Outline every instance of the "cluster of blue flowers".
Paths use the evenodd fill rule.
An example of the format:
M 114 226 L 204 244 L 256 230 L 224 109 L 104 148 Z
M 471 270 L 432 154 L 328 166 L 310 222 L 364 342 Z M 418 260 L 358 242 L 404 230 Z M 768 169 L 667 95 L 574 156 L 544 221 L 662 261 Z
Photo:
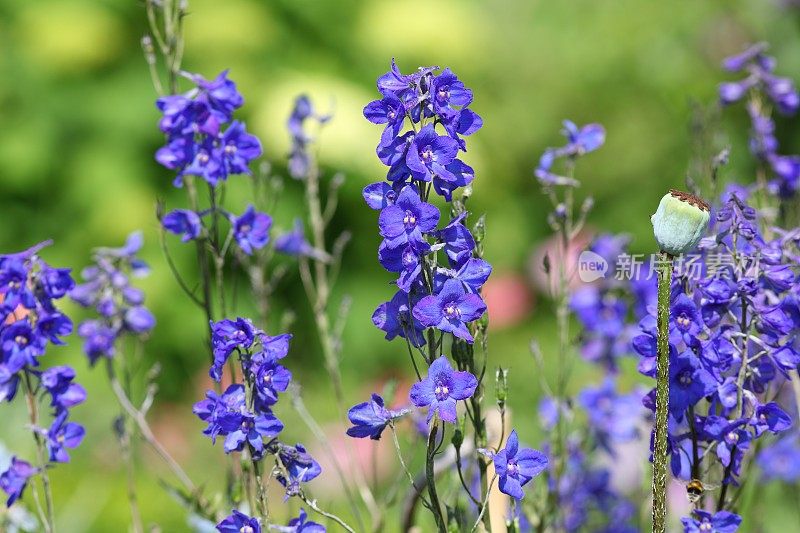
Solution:
M 376 80 L 381 99 L 370 102 L 364 109 L 364 116 L 372 123 L 385 125 L 376 153 L 388 168 L 386 181 L 365 186 L 363 197 L 370 208 L 380 211 L 379 224 L 382 241 L 378 253 L 380 263 L 389 272 L 396 273 L 398 290 L 392 298 L 378 307 L 372 317 L 375 325 L 385 333 L 388 341 L 398 336 L 404 338 L 410 347 L 421 348 L 428 342 L 428 354 L 422 354 L 429 366 L 426 376 L 412 386 L 409 399 L 415 407 L 428 408 L 427 425 L 436 417 L 447 423 L 457 423 L 457 402 L 472 398 L 479 386 L 478 378 L 460 362 L 457 370 L 443 353 L 445 332 L 451 334 L 453 347 L 460 342 L 473 344 L 478 327 L 474 324 L 484 316 L 486 306 L 479 292 L 491 273 L 491 265 L 482 258 L 478 241 L 467 226 L 465 203 L 470 194 L 475 171 L 457 157 L 460 151 L 467 151 L 465 138 L 482 127 L 482 118 L 470 108 L 473 98 L 472 92 L 449 68 L 439 72 L 438 67 L 424 67 L 411 74 L 402 74 L 393 60 L 391 70 Z M 522 487 L 546 467 L 548 459 L 538 451 L 520 448 L 514 431 L 504 450 L 483 452 L 495 461 L 501 490 L 517 499 L 523 498 Z M 372 401 L 357 405 L 348 413 L 353 426 L 348 432 L 351 436 L 378 439 L 383 429 L 409 410 L 392 411 L 385 408 L 383 399 L 374 394 Z M 451 205 L 452 219 L 440 229 L 441 212 L 429 199 L 432 190 Z M 454 199 L 454 191 L 465 187 L 461 200 Z M 446 265 L 439 263 L 439 251 L 446 257 Z M 435 330 L 439 331 L 439 342 L 435 341 Z
M 38 411 L 36 404 L 40 394 L 47 396 L 54 418 L 49 428 L 39 427 L 36 415 L 32 413 L 33 430 L 38 443 L 45 445 L 49 463 L 69 462 L 68 449 L 77 447 L 83 439 L 85 431 L 81 425 L 68 420 L 70 409 L 86 399 L 86 391 L 74 381 L 76 374 L 70 366 L 55 366 L 43 371 L 39 370 L 39 361 L 50 344 L 64 345 L 62 338 L 72 332 L 72 321 L 56 307 L 55 302 L 67 295 L 74 285 L 69 269 L 52 267 L 39 257 L 38 252 L 50 243 L 45 242 L 19 253 L 0 256 L 0 402 L 11 402 L 16 396 L 21 385 L 29 399 L 29 408 Z M 8 494 L 7 505 L 11 505 L 22 496 L 30 478 L 50 466 L 46 464 L 35 465 L 13 456 L 10 466 L 0 474 L 0 488 Z
M 765 435 L 782 433 L 791 427 L 792 419 L 781 404 L 780 388 L 800 363 L 800 353 L 796 345 L 795 333 L 800 327 L 800 308 L 797 297 L 797 275 L 793 269 L 798 263 L 797 230 L 786 232 L 779 230 L 768 238 L 761 235 L 755 210 L 746 203 L 746 190 L 735 188 L 723 194 L 721 206 L 717 209 L 713 234 L 702 241 L 700 247 L 707 267 L 699 280 L 678 271 L 672 286 L 670 322 L 670 450 L 673 475 L 686 480 L 698 477 L 704 464 L 720 464 L 722 490 L 738 485 L 747 452 Z M 639 323 L 642 334 L 633 339 L 633 347 L 641 356 L 639 367 L 643 374 L 653 376 L 655 372 L 655 316 L 649 315 Z M 712 269 L 708 267 L 714 257 L 729 257 L 729 261 Z M 653 393 L 645 399 L 646 406 L 653 408 Z M 725 504 L 724 491 L 719 500 Z
M 743 72 L 747 76 L 739 81 L 722 83 L 719 88 L 720 102 L 724 105 L 729 105 L 747 97 L 746 107 L 751 120 L 750 149 L 755 156 L 772 170 L 775 177 L 768 185 L 772 193 L 784 198 L 793 196 L 800 187 L 800 155 L 778 155 L 779 144 L 775 134 L 775 123 L 771 116 L 769 101 L 773 104 L 782 115 L 794 115 L 800 107 L 800 95 L 791 79 L 774 75 L 776 62 L 774 58 L 765 54 L 767 47 L 765 43 L 758 43 L 739 54 L 725 59 L 722 67 L 731 72 Z
M 388 340 L 399 335 L 418 347 L 425 343 L 424 330 L 432 327 L 472 343 L 474 339 L 467 326 L 482 316 L 486 309 L 479 292 L 491 272 L 491 265 L 473 254 L 477 243 L 464 222 L 467 212 L 459 213 L 443 228 L 437 230 L 441 215 L 439 209 L 427 201 L 432 188 L 449 202 L 456 188 L 468 186 L 474 178 L 473 170 L 456 157 L 459 150 L 467 150 L 463 136 L 473 133 L 483 125 L 480 117 L 467 107 L 472 101 L 472 92 L 447 68 L 437 76 L 435 68 L 422 68 L 410 75 L 402 75 L 393 61 L 391 71 L 379 78 L 376 84 L 383 97 L 368 104 L 363 113 L 373 123 L 386 125 L 376 152 L 388 168 L 387 181 L 367 185 L 362 196 L 370 208 L 380 210 L 379 225 L 383 241 L 379 248 L 379 259 L 384 268 L 399 275 L 396 283 L 400 290 L 391 300 L 378 307 L 373 317 L 375 325 L 384 331 Z M 441 249 L 447 258 L 448 267 L 438 267 L 437 254 Z M 443 135 L 436 131 L 437 125 L 445 130 Z M 407 122 L 411 129 L 401 134 Z
M 200 176 L 214 189 L 231 175 L 252 174 L 248 165 L 262 154 L 260 140 L 247 132 L 243 123 L 231 120 L 233 112 L 244 104 L 244 100 L 225 70 L 210 82 L 198 75 L 187 76 L 197 86 L 186 94 L 166 96 L 159 99 L 157 104 L 163 115 L 159 126 L 167 136 L 167 144 L 156 152 L 156 160 L 164 166 L 178 173 L 173 184 L 181 187 L 186 176 Z M 225 241 L 233 240 L 244 255 L 250 256 L 270 243 L 273 220 L 269 214 L 258 211 L 249 204 L 240 216 L 227 211 L 221 206 L 214 204 L 205 209 L 175 209 L 163 215 L 161 222 L 164 230 L 180 236 L 183 242 L 209 238 L 216 229 L 204 218 L 221 216 L 230 223 L 229 237 Z M 293 229 L 277 237 L 274 249 L 291 256 L 314 256 L 318 254 L 305 239 L 301 222 L 297 221 Z M 299 97 L 289 123 L 296 144 L 307 138 L 303 128 L 303 120 L 314 113 L 306 97 Z M 300 163 L 290 164 L 290 174 L 299 176 Z M 230 122 L 226 130 L 222 133 L 221 128 Z
M 205 399 L 195 404 L 193 411 L 207 426 L 203 433 L 215 442 L 218 436 L 224 437 L 224 453 L 243 452 L 254 461 L 261 461 L 267 454 L 275 457 L 275 476 L 285 488 L 287 497 L 302 495 L 302 484 L 320 476 L 321 467 L 300 443 L 292 446 L 281 443 L 277 438 L 285 426 L 272 412 L 272 407 L 278 402 L 279 394 L 286 391 L 292 379 L 291 372 L 278 362 L 288 354 L 291 335 L 285 334 L 272 337 L 255 327 L 250 320 L 243 318 L 232 320 L 226 319 L 211 324 L 214 361 L 209 373 L 217 383 L 221 380 L 225 365 L 231 362 L 231 371 L 236 378 L 236 370 L 241 372 L 242 383 L 233 382 L 221 395 L 209 389 Z M 220 531 L 243 531 L 246 525 L 249 531 L 260 532 L 259 520 L 236 511 L 217 526 Z M 312 527 L 323 527 L 308 521 L 309 531 L 315 531 Z M 305 513 L 298 520 L 305 523 Z
M 155 319 L 151 312 L 144 306 L 144 294 L 142 290 L 132 285 L 130 278 L 144 276 L 149 273 L 149 266 L 137 256 L 143 244 L 141 232 L 134 232 L 128 238 L 124 246 L 116 248 L 99 248 L 94 251 L 93 265 L 84 269 L 80 274 L 84 281 L 69 292 L 70 298 L 80 305 L 94 310 L 99 317 L 82 322 L 78 329 L 78 335 L 84 339 L 84 351 L 92 366 L 101 358 L 113 358 L 118 339 L 124 334 L 145 335 L 155 327 Z
M 197 86 L 185 94 L 164 96 L 157 100 L 157 106 L 163 115 L 158 127 L 167 135 L 167 144 L 157 151 L 156 160 L 165 167 L 178 173 L 173 185 L 181 187 L 185 175 L 201 176 L 212 187 L 225 180 L 230 175 L 250 173 L 248 165 L 254 159 L 260 156 L 262 152 L 260 141 L 254 136 L 248 133 L 243 123 L 233 120 L 233 112 L 244 104 L 244 99 L 237 89 L 235 83 L 227 78 L 228 72 L 223 70 L 214 80 L 209 81 L 196 74 L 186 75 Z

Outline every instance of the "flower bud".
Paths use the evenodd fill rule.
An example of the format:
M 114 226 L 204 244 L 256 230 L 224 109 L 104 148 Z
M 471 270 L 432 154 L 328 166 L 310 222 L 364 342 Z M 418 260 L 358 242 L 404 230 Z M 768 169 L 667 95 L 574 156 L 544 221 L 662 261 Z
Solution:
M 710 217 L 710 209 L 707 203 L 694 195 L 673 189 L 661 199 L 656 213 L 651 217 L 655 238 L 662 252 L 675 256 L 685 253 L 695 248 L 707 230 Z

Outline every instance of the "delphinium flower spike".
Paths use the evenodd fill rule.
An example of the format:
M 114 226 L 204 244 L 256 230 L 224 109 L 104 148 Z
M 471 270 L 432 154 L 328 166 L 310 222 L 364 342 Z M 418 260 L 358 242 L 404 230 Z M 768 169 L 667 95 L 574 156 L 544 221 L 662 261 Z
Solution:
M 42 528 L 48 532 L 55 531 L 55 517 L 48 470 L 56 464 L 70 462 L 68 450 L 82 443 L 85 433 L 83 426 L 69 420 L 71 409 L 86 400 L 86 390 L 75 382 L 76 372 L 69 366 L 54 366 L 44 371 L 40 370 L 40 361 L 45 355 L 49 345 L 64 345 L 63 338 L 72 332 L 72 321 L 57 308 L 56 301 L 67 295 L 75 285 L 69 269 L 52 267 L 39 257 L 39 252 L 51 243 L 47 241 L 22 252 L 0 256 L 0 403 L 14 401 L 20 388 L 24 391 L 30 419 L 30 427 L 37 449 L 37 459 L 34 464 L 18 457 L 12 457 L 8 468 L 0 474 L 0 488 L 9 496 L 6 503 L 9 507 L 21 498 L 29 482 L 37 477 L 40 481 L 44 503 L 42 507 L 38 488 L 32 487 Z M 52 410 L 52 422 L 49 428 L 42 426 L 40 399 L 47 399 Z

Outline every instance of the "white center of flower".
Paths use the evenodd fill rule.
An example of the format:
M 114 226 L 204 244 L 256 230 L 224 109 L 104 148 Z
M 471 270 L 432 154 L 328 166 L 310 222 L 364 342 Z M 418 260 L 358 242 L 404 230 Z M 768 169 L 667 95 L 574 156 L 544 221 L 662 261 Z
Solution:
M 226 154 L 234 154 L 237 152 L 237 148 L 233 143 L 229 143 L 231 144 L 226 145 L 225 150 Z
M 692 373 L 689 371 L 685 371 L 680 374 L 679 379 L 679 383 L 684 386 L 688 386 L 692 384 Z
M 200 152 L 198 155 L 198 160 L 201 165 L 205 165 L 210 160 L 209 155 L 205 152 Z
M 412 227 L 416 225 L 417 220 L 415 215 L 410 211 L 406 211 L 403 219 L 403 223 L 407 226 Z
M 699 529 L 702 531 L 712 531 L 713 527 L 711 523 L 706 519 L 705 518 L 701 524 L 700 523 Z
M 240 533 L 254 533 L 254 529 L 250 526 L 249 525 L 245 525 L 240 528 Z
M 421 155 L 422 159 L 426 161 L 429 161 L 433 159 L 433 151 L 431 147 L 427 146 L 422 150 Z
M 459 308 L 454 304 L 456 303 L 451 302 L 445 306 L 444 311 L 445 314 L 448 318 L 459 317 L 461 313 Z
M 450 389 L 446 384 L 437 384 L 434 390 L 434 392 L 438 400 L 446 399 L 449 395 Z
M 726 437 L 726 440 L 733 444 L 737 443 L 739 439 L 739 435 L 735 432 L 731 432 L 730 431 Z
M 19 335 L 15 337 L 15 343 L 19 345 L 25 346 L 28 342 L 27 338 L 21 335 Z

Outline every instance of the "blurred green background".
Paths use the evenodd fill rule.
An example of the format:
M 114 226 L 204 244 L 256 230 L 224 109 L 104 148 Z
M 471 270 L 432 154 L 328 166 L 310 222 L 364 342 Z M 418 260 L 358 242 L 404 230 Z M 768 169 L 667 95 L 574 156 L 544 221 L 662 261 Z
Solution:
M 376 261 L 376 214 L 363 205 L 360 189 L 384 174 L 373 152 L 381 130 L 363 119 L 360 108 L 377 95 L 373 84 L 394 56 L 403 71 L 430 64 L 451 67 L 475 93 L 474 109 L 483 116 L 485 127 L 470 139 L 466 160 L 477 170 L 472 209 L 489 217 L 486 256 L 495 267 L 493 278 L 496 294 L 524 294 L 509 310 L 495 304 L 492 310 L 505 317 L 492 324 L 492 365 L 512 366 L 510 402 L 523 439 L 535 446 L 541 441 L 534 415 L 540 387 L 530 385 L 537 371 L 528 354 L 528 341 L 536 336 L 549 356 L 554 322 L 549 301 L 530 283 L 531 253 L 548 238 L 547 205 L 531 173 L 545 147 L 560 144 L 561 119 L 604 124 L 608 132 L 606 145 L 579 163 L 580 199 L 591 194 L 596 200 L 591 227 L 632 234 L 635 252 L 652 251 L 649 216 L 665 188 L 682 185 L 687 172 L 694 173 L 693 108 L 714 104 L 717 84 L 728 77 L 719 67 L 720 60 L 754 41 L 769 40 L 781 73 L 795 78 L 800 69 L 800 12 L 790 2 L 739 0 L 644 2 L 636 0 L 597 1 L 315 0 L 192 0 L 185 24 L 185 69 L 210 77 L 227 67 L 247 102 L 238 115 L 263 142 L 266 157 L 281 174 L 289 144 L 285 124 L 294 96 L 307 91 L 322 111 L 333 110 L 336 117 L 320 138 L 322 164 L 327 171 L 342 170 L 347 176 L 332 234 L 348 228 L 354 235 L 334 298 L 349 294 L 355 299 L 345 332 L 343 373 L 351 405 L 363 400 L 387 378 L 410 376 L 404 345 L 385 342 L 369 320 L 375 306 L 390 296 L 389 276 Z M 152 275 L 141 283 L 159 323 L 146 348 L 146 361 L 162 363 L 161 393 L 152 417 L 160 435 L 200 483 L 219 488 L 224 455 L 199 434 L 203 425 L 190 414 L 190 404 L 202 397 L 205 384 L 204 320 L 177 289 L 159 249 L 155 205 L 162 198 L 170 208 L 184 206 L 183 191 L 171 187 L 172 176 L 152 160 L 161 142 L 154 92 L 138 42 L 146 30 L 143 3 L 129 0 L 0 0 L 0 250 L 10 253 L 50 237 L 56 243 L 42 255 L 52 264 L 81 270 L 97 245 L 120 245 L 131 230 L 142 228 L 147 242 L 143 255 L 153 267 Z M 61 531 L 123 531 L 128 515 L 122 466 L 109 426 L 117 411 L 101 370 L 88 369 L 75 336 L 67 347 L 51 351 L 47 361 L 73 363 L 91 396 L 73 415 L 89 431 L 84 445 L 73 453 L 74 461 L 53 471 Z M 276 295 L 274 308 L 294 310 L 298 317 L 288 365 L 303 386 L 309 407 L 318 419 L 335 419 L 335 409 L 298 277 L 290 275 Z M 145 520 L 172 532 L 186 530 L 184 511 L 157 486 L 161 465 L 145 450 L 139 481 Z M 747 120 L 741 107 L 724 113 L 713 145 L 733 147 L 725 178 L 751 182 L 753 163 L 746 149 Z M 28 443 L 21 406 L 2 405 L 0 440 L 24 456 Z M 273 215 L 283 229 L 303 211 L 301 185 L 288 179 L 282 202 Z M 798 524 L 797 506 L 781 505 L 781 486 L 770 486 L 766 498 L 776 502 L 766 531 L 786 531 L 785 524 Z M 792 121 L 778 121 L 783 151 L 797 153 L 800 130 Z M 287 440 L 313 440 L 287 407 L 278 412 L 287 423 Z M 194 254 L 171 240 L 180 266 L 192 272 Z M 571 383 L 575 389 L 600 376 L 583 364 Z M 335 477 L 328 473 L 330 490 L 318 489 L 321 502 L 333 498 Z M 395 461 L 384 453 L 385 469 Z

